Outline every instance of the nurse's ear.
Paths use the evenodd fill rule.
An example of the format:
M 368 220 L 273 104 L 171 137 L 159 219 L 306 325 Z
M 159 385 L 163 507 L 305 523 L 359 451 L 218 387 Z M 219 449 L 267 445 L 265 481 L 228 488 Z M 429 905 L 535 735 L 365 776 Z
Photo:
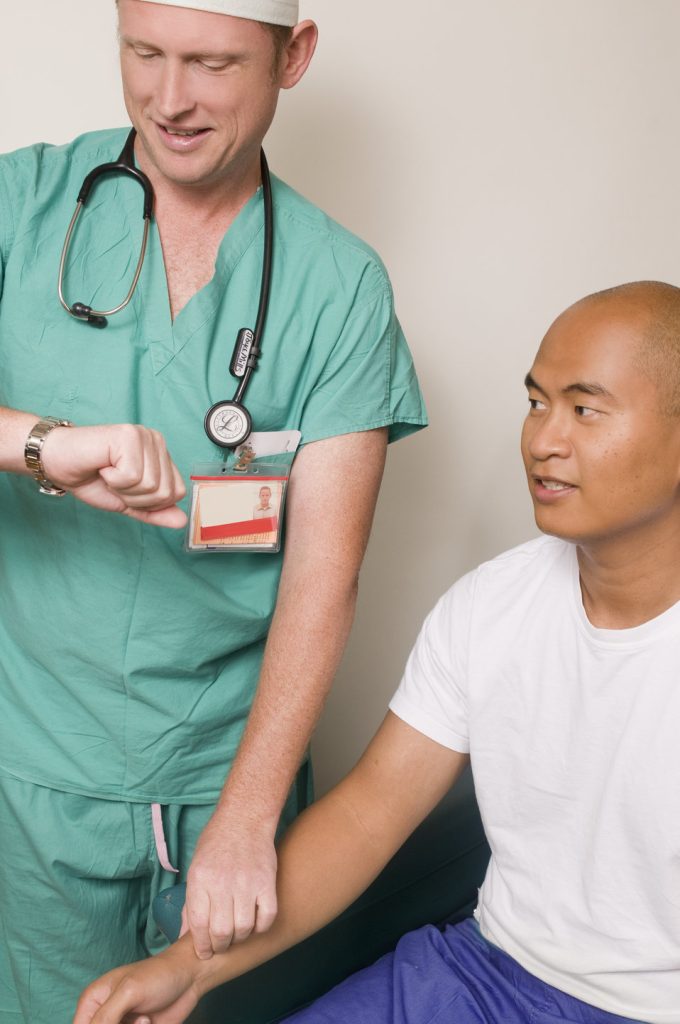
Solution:
M 305 20 L 293 28 L 290 39 L 282 53 L 277 77 L 280 88 L 289 89 L 296 85 L 304 75 L 312 59 L 318 39 L 318 28 L 312 20 Z

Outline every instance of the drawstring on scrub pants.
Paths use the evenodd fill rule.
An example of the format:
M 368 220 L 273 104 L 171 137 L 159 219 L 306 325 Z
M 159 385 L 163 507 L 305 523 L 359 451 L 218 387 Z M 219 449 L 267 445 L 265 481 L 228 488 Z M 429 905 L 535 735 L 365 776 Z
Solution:
M 179 874 L 178 870 L 170 862 L 164 831 L 162 816 L 162 809 L 160 803 L 152 803 L 151 810 L 152 821 L 156 851 L 160 865 L 165 870 L 172 873 Z

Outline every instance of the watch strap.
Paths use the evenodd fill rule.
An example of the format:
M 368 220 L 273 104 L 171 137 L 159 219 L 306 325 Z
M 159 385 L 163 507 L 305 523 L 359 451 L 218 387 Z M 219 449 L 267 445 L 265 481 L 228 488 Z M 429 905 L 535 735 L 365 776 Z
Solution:
M 46 477 L 42 461 L 42 451 L 46 437 L 55 428 L 60 426 L 69 427 L 73 425 L 71 421 L 49 416 L 40 419 L 32 428 L 26 440 L 24 451 L 25 465 L 38 484 L 40 493 L 56 497 L 62 497 L 66 494 L 65 490 L 56 486 Z

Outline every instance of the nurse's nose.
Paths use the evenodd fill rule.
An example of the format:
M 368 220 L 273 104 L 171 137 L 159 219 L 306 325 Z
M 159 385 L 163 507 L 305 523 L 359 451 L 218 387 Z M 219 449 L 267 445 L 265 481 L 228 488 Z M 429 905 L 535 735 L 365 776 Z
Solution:
M 192 111 L 195 106 L 195 99 L 192 94 L 189 71 L 182 63 L 170 60 L 165 60 L 160 71 L 155 93 L 155 102 L 158 113 L 162 118 L 168 121 L 175 121 Z

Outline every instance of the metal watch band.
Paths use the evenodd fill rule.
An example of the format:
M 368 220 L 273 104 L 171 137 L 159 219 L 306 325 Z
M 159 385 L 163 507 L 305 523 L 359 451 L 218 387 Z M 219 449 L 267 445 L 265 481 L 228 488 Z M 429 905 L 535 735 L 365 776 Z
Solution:
M 41 457 L 44 443 L 47 436 L 54 428 L 60 426 L 70 427 L 74 424 L 69 421 L 50 416 L 46 416 L 38 421 L 31 430 L 26 441 L 24 451 L 25 465 L 34 477 L 39 487 L 40 493 L 56 497 L 63 497 L 67 491 L 54 485 L 45 475 Z

